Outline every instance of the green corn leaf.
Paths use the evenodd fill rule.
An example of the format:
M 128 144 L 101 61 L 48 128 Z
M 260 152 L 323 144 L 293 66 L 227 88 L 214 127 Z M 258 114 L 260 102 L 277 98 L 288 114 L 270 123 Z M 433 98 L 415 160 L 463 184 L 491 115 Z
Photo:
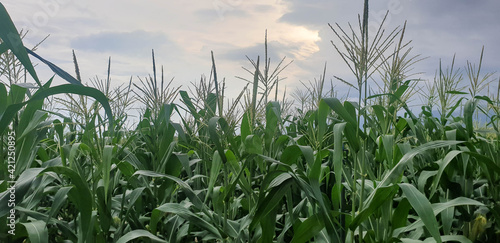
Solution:
M 182 89 L 179 93 L 183 102 L 187 107 L 189 109 L 190 113 L 195 119 L 195 121 L 199 122 L 200 118 L 200 116 L 191 100 L 191 99 L 186 91 L 182 91 Z
M 18 85 L 14 84 L 15 85 L 11 85 L 9 93 L 10 100 L 10 104 L 14 104 L 23 102 L 25 98 L 27 90 L 27 89 Z
M 417 182 L 418 188 L 421 192 L 425 192 L 427 181 L 430 177 L 434 176 L 439 172 L 437 171 L 427 171 L 425 170 L 421 172 L 418 178 L 418 184 Z
M 97 209 L 99 221 L 99 225 L 103 232 L 108 232 L 111 226 L 112 222 L 112 216 L 111 203 L 108 203 L 106 197 L 105 193 L 105 189 L 102 182 L 104 180 L 100 180 L 98 184 L 97 188 L 95 191 L 95 193 L 97 197 Z
M 275 139 L 273 139 L 277 132 L 279 127 L 281 115 L 280 106 L 281 105 L 277 102 L 269 102 L 266 107 L 266 125 L 264 139 L 266 147 L 269 148 L 274 140 Z
M 209 181 L 208 186 L 208 193 L 207 193 L 205 198 L 205 202 L 207 202 L 207 201 L 213 192 L 213 189 L 221 172 L 222 165 L 222 161 L 221 156 L 220 156 L 218 151 L 215 151 L 213 156 L 212 165 L 210 171 Z
M 4 84 L 0 82 L 0 119 L 3 115 L 6 109 L 8 104 L 9 104 L 8 99 L 8 93 L 6 88 Z
M 112 128 L 114 123 L 112 111 L 109 104 L 107 97 L 103 93 L 98 90 L 94 88 L 88 87 L 69 84 L 65 84 L 37 91 L 29 100 L 25 102 L 12 104 L 7 107 L 3 115 L 0 119 L 0 134 L 2 134 L 17 112 L 23 108 L 26 104 L 40 100 L 42 100 L 50 96 L 58 94 L 67 94 L 69 93 L 82 95 L 89 96 L 97 100 L 104 108 L 109 120 L 110 131 L 112 137 L 113 130 Z
M 454 242 L 467 243 L 471 243 L 473 242 L 466 237 L 462 235 L 443 235 L 445 236 L 441 236 L 442 241 L 445 242 Z M 436 242 L 434 238 L 431 237 L 424 240 L 424 241 L 407 238 L 404 238 L 398 239 L 402 241 L 400 242 L 407 243 L 434 243 Z
M 436 218 L 432 210 L 431 204 L 427 198 L 416 188 L 413 185 L 405 183 L 398 184 L 409 202 L 417 213 L 427 229 L 433 237 L 438 243 L 442 242 L 441 236 L 439 230 L 439 226 L 437 222 Z
M 201 228 L 206 230 L 219 239 L 223 238 L 218 230 L 218 229 L 211 225 L 211 224 L 195 214 L 188 209 L 176 203 L 167 203 L 160 206 L 153 210 L 151 217 L 151 222 L 150 226 L 153 233 L 156 233 L 156 226 L 162 216 L 166 213 L 170 213 L 175 214 L 185 219 L 191 223 L 189 224 L 195 225 Z
M 367 198 L 364 204 L 364 209 L 357 215 L 355 217 L 350 224 L 349 227 L 351 230 L 355 230 L 359 225 L 369 217 L 383 204 L 388 201 L 392 201 L 394 196 L 397 192 L 397 186 L 392 185 L 390 186 L 378 186 L 376 190 Z
M 386 111 L 384 107 L 380 105 L 375 105 L 371 106 L 380 124 L 382 131 L 383 135 L 384 134 L 388 132 L 385 130 L 387 126 Z
M 302 155 L 302 151 L 298 145 L 291 145 L 286 147 L 281 156 L 280 161 L 288 165 L 291 165 L 296 163 L 298 158 Z
M 67 239 L 73 242 L 75 242 L 78 240 L 76 235 L 75 235 L 73 231 L 74 230 L 73 228 L 69 226 L 69 224 L 63 221 L 55 219 L 56 218 L 50 218 L 45 214 L 35 211 L 26 209 L 22 207 L 18 206 L 16 206 L 16 210 L 34 219 L 46 222 L 48 221 L 50 225 L 51 224 L 57 226 L 58 229 L 64 234 Z
M 37 220 L 37 221 L 22 223 L 21 224 L 25 227 L 29 237 L 30 242 L 35 243 L 48 243 L 48 230 L 45 222 L 41 220 Z
M 394 229 L 406 226 L 408 218 L 408 215 L 411 208 L 411 204 L 409 202 L 406 198 L 403 198 L 398 204 L 393 214 L 392 223 L 392 225 Z
M 2 3 L 0 3 L 0 38 L 2 39 L 4 47 L 0 49 L 5 50 L 7 46 L 7 48 L 11 50 L 13 54 L 17 57 L 24 67 L 37 83 L 41 88 L 42 86 L 39 80 L 34 68 L 28 56 L 27 49 L 25 48 L 21 38 L 14 24 L 7 11 Z
M 321 232 L 324 227 L 324 223 L 321 219 L 317 214 L 315 214 L 306 219 L 305 221 L 300 224 L 295 232 L 293 237 L 291 243 L 302 243 L 307 242 L 312 239 L 311 238 L 315 236 L 320 232 Z
M 45 64 L 56 74 L 68 82 L 74 85 L 83 86 L 80 81 L 79 81 L 73 77 L 68 73 L 49 61 L 46 60 L 34 52 L 27 48 L 26 49 L 27 53 L 28 53 L 41 61 Z
M 467 101 L 464 107 L 464 120 L 468 134 L 469 138 L 470 138 L 474 137 L 474 133 L 473 120 L 474 111 L 477 105 L 477 100 L 473 99 Z
M 438 162 L 439 168 L 438 172 L 432 183 L 431 190 L 431 192 L 429 196 L 431 198 L 434 194 L 436 191 L 440 181 L 441 181 L 441 177 L 445 169 L 452 160 L 459 154 L 463 152 L 464 151 L 460 151 L 454 150 L 455 151 L 450 151 L 445 157 L 445 158 Z
M 322 102 L 332 109 L 336 113 L 346 122 L 346 126 L 344 129 L 344 133 L 345 137 L 349 143 L 350 147 L 352 148 L 354 152 L 358 151 L 360 147 L 359 143 L 360 139 L 364 138 L 365 136 L 359 128 L 357 122 L 355 118 L 355 107 L 349 102 L 345 102 L 343 106 L 338 99 L 334 98 L 324 98 L 320 103 L 321 107 Z M 356 130 L 362 138 L 357 137 Z M 325 117 L 320 119 L 326 119 Z
M 152 240 L 154 241 L 152 242 L 166 242 L 168 241 L 163 240 L 156 236 L 152 234 L 149 231 L 137 229 L 132 231 L 131 231 L 119 238 L 116 242 L 117 243 L 124 243 L 129 242 L 136 239 L 141 238 L 148 238 Z
M 339 187 L 338 194 L 336 197 L 340 199 L 341 188 L 343 165 L 343 158 L 344 154 L 342 142 L 342 134 L 345 128 L 346 124 L 347 123 L 339 123 L 335 124 L 333 129 L 334 133 L 334 140 L 333 163 L 335 176 L 335 180 L 336 186 L 338 186 Z
M 252 129 L 251 124 L 249 113 L 249 111 L 247 111 L 243 114 L 240 128 L 241 138 L 241 142 L 244 143 L 247 136 L 251 134 Z
M 261 243 L 272 242 L 275 235 L 276 226 L 276 222 L 277 210 L 276 208 L 272 210 L 266 215 L 264 216 L 260 222 L 262 231 L 262 234 L 257 242 L 257 243 Z
M 61 187 L 54 196 L 48 217 L 48 219 L 55 217 L 66 201 L 67 199 L 67 195 L 72 188 L 73 187 Z
M 219 136 L 217 132 L 217 124 L 220 124 L 222 130 L 225 131 L 225 135 L 227 136 L 230 143 L 233 144 L 232 141 L 232 132 L 227 130 L 229 126 L 224 118 L 216 117 L 212 117 L 209 121 L 208 125 L 209 133 L 211 141 L 215 144 L 216 149 L 218 150 L 224 164 L 227 162 L 227 158 L 225 156 L 224 149 L 222 146 Z
M 9 48 L 7 44 L 3 43 L 1 43 L 0 46 L 0 54 L 2 54 L 9 50 Z
M 341 103 L 337 98 L 324 98 L 320 103 L 320 106 L 323 101 L 326 104 L 334 111 L 343 119 L 348 123 L 349 123 L 357 127 L 356 125 L 357 123 L 354 117 L 351 116 L 351 115 Z
M 436 203 L 432 204 L 431 208 L 435 216 L 447 209 L 459 206 L 464 206 L 468 205 L 475 206 L 483 206 L 484 204 L 472 199 L 463 197 L 459 197 L 449 201 L 441 203 Z M 425 225 L 421 218 L 417 220 L 411 224 L 405 227 L 395 229 L 392 236 L 398 238 L 400 234 L 405 232 L 409 232 Z
M 251 125 L 253 128 L 253 124 L 255 123 L 255 118 L 257 111 L 257 100 L 259 81 L 259 74 L 260 76 L 259 65 L 260 59 L 258 55 L 256 65 L 255 64 L 256 69 L 254 75 L 253 86 L 252 97 L 252 101 L 251 105 L 252 108 L 250 112 L 251 112 Z
M 460 141 L 433 141 L 413 149 L 405 154 L 389 173 L 386 174 L 383 179 L 376 188 L 369 196 L 366 200 L 365 207 L 355 218 L 349 227 L 353 230 L 379 207 L 380 207 L 387 198 L 391 193 L 390 189 L 392 184 L 397 183 L 398 178 L 400 178 L 403 171 L 413 157 L 420 153 L 424 152 L 428 150 L 442 147 L 455 145 L 461 143 Z M 383 190 L 383 192 L 378 192 L 379 190 Z
M 92 214 L 92 195 L 89 188 L 87 184 L 79 174 L 70 168 L 64 167 L 55 166 L 45 169 L 42 173 L 50 172 L 54 172 L 58 174 L 64 175 L 70 178 L 75 188 L 69 192 L 69 196 L 75 204 L 80 214 L 80 222 L 79 226 L 80 230 L 79 235 L 87 236 L 93 229 L 91 226 Z
M 248 135 L 245 140 L 245 150 L 247 153 L 254 154 L 262 154 L 263 152 L 263 146 L 262 141 L 260 137 L 256 135 Z
M 14 186 L 15 190 L 16 200 L 16 204 L 20 202 L 23 197 L 24 197 L 31 186 L 33 181 L 43 170 L 43 168 L 29 168 L 21 173 L 19 177 L 18 177 Z M 0 193 L 0 205 L 8 205 L 10 195 L 10 191 L 8 190 Z M 10 209 L 9 207 L 4 207 L 0 207 L 0 218 L 8 214 Z
M 318 135 L 317 142 L 318 140 L 321 144 L 323 142 L 323 138 L 326 132 L 327 128 L 327 117 L 330 112 L 330 108 L 329 107 L 325 101 L 321 100 L 316 113 L 318 118 Z
M 394 136 L 392 135 L 382 135 L 383 146 L 385 151 L 386 158 L 389 166 L 390 166 L 391 169 L 394 164 L 393 163 L 393 156 L 394 140 Z
M 133 175 L 133 176 L 137 176 L 141 175 L 144 176 L 153 177 L 166 178 L 175 182 L 182 188 L 183 192 L 187 195 L 191 202 L 192 203 L 199 209 L 203 209 L 205 207 L 203 203 L 199 198 L 195 192 L 193 190 L 188 184 L 177 177 L 151 171 L 143 170 L 137 170 Z
M 289 179 L 283 181 L 279 185 L 272 188 L 263 199 L 259 201 L 255 214 L 250 225 L 250 229 L 254 229 L 264 216 L 265 216 L 275 209 L 281 201 L 293 182 L 293 180 Z
M 456 145 L 462 143 L 461 141 L 437 141 L 433 141 L 419 146 L 413 149 L 406 153 L 394 167 L 384 177 L 378 186 L 387 186 L 393 183 L 397 183 L 397 179 L 400 177 L 402 172 L 412 159 L 415 156 L 428 150 L 433 149 L 450 146 Z

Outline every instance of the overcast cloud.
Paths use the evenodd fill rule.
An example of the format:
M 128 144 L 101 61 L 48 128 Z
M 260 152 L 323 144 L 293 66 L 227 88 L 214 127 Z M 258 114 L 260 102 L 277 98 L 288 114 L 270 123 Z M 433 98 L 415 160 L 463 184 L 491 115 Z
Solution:
M 261 0 L 252 1 L 234 0 L 135 1 L 131 0 L 114 1 L 38 0 L 8 0 L 3 2 L 18 27 L 30 30 L 25 45 L 32 46 L 49 34 L 49 39 L 39 47 L 38 53 L 69 71 L 73 70 L 71 51 L 76 50 L 84 79 L 106 74 L 108 56 L 112 58 L 112 73 L 114 82 L 128 82 L 130 77 L 143 76 L 151 72 L 151 49 L 155 49 L 157 63 L 164 66 L 167 80 L 175 76 L 175 84 L 182 85 L 198 80 L 201 74 L 209 74 L 211 65 L 210 52 L 214 50 L 219 76 L 226 77 L 230 91 L 237 91 L 246 84 L 233 76 L 249 75 L 240 67 L 250 67 L 245 55 L 255 59 L 264 52 L 264 33 L 268 29 L 269 52 L 273 62 L 277 63 L 283 57 L 294 61 L 283 74 L 288 77 L 285 84 L 289 90 L 300 86 L 300 81 L 312 80 L 321 74 L 325 61 L 327 65 L 327 80 L 333 79 L 333 74 L 348 80 L 354 79 L 348 69 L 334 50 L 330 42 L 335 37 L 327 24 L 339 23 L 346 30 L 348 21 L 357 27 L 357 15 L 362 12 L 363 0 L 277 0 L 273 1 Z M 371 29 L 378 25 L 386 11 L 391 10 L 385 28 L 391 30 L 407 21 L 406 40 L 412 40 L 413 52 L 429 58 L 415 65 L 415 72 L 424 72 L 416 78 L 431 80 L 441 58 L 447 66 L 455 53 L 457 66 L 463 67 L 468 59 L 477 64 L 482 46 L 485 46 L 484 71 L 497 71 L 499 64 L 500 48 L 498 44 L 500 37 L 500 2 L 493 0 L 474 1 L 434 0 L 378 0 L 370 2 L 370 21 Z M 348 87 L 334 81 L 341 94 Z

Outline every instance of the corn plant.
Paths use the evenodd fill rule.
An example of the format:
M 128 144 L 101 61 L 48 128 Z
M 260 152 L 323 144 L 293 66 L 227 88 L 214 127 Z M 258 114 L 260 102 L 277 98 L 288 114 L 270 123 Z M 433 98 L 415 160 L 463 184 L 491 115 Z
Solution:
M 7 223 L 13 209 L 15 234 L 10 234 L 8 224 L 0 224 L 0 242 L 305 242 L 499 242 L 500 218 L 499 191 L 496 186 L 500 181 L 499 94 L 481 93 L 492 74 L 480 75 L 482 57 L 478 69 L 467 62 L 466 72 L 472 87 L 468 94 L 461 91 L 461 73 L 454 68 L 455 58 L 448 70 L 439 67 L 435 86 L 430 86 L 429 98 L 418 115 L 410 106 L 417 79 L 409 79 L 412 64 L 421 60 L 418 55 L 411 57 L 409 43 L 403 41 L 406 25 L 385 35 L 382 25 L 372 40 L 368 33 L 368 0 L 363 15 L 359 17 L 359 31 L 330 26 L 342 45 L 333 45 L 357 80 L 349 86 L 357 91 L 358 103 L 337 98 L 333 87 L 325 91 L 326 70 L 306 93 L 295 93 L 303 102 L 297 112 L 291 112 L 285 97 L 278 102 L 277 87 L 283 81 L 278 75 L 286 66 L 283 58 L 273 71 L 267 52 L 267 32 L 264 59 L 250 60 L 252 67 L 244 70 L 251 74 L 246 88 L 226 106 L 226 83 L 217 69 L 213 52 L 210 76 L 192 84 L 188 91 L 175 87 L 157 72 L 153 54 L 153 74 L 125 87 L 112 88 L 109 61 L 107 78 L 91 80 L 91 87 L 83 85 L 75 52 L 73 56 L 76 78 L 25 47 L 6 10 L 0 5 L 0 50 L 15 59 L 17 73 L 20 67 L 36 83 L 36 87 L 0 82 L 0 221 Z M 52 79 L 42 82 L 28 56 L 33 56 L 69 83 L 52 87 Z M 140 119 L 132 126 L 124 126 L 129 118 L 125 113 L 133 102 L 142 107 Z M 51 111 L 45 105 L 49 96 L 65 94 L 67 99 L 58 98 L 66 111 Z M 16 156 L 15 170 L 10 169 L 7 160 L 14 139 Z M 12 179 L 16 205 L 9 204 Z M 490 119 L 477 127 L 478 116 Z M 1 70 L 15 69 L 1 62 Z

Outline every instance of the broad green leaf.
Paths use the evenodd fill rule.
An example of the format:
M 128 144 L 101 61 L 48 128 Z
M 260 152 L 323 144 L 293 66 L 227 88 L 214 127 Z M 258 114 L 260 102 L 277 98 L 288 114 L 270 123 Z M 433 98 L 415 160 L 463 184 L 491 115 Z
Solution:
M 405 227 L 407 223 L 409 211 L 411 209 L 411 205 L 406 198 L 403 198 L 398 204 L 398 205 L 394 211 L 392 221 L 392 226 L 394 229 L 402 227 Z
M 55 217 L 66 201 L 67 199 L 67 195 L 69 192 L 73 187 L 61 187 L 54 196 L 48 217 L 49 219 Z
M 458 197 L 460 198 L 453 199 L 447 202 L 442 203 L 438 203 L 432 204 L 431 208 L 433 212 L 434 215 L 436 216 L 440 213 L 449 208 L 460 206 L 470 205 L 473 206 L 481 206 L 485 205 L 475 200 L 463 197 Z M 401 233 L 406 232 L 408 232 L 416 229 L 425 225 L 422 220 L 423 219 L 418 219 L 418 220 L 407 226 L 403 228 L 399 228 L 394 230 L 393 235 L 393 237 L 398 237 Z
M 385 187 L 393 183 L 397 183 L 397 180 L 401 175 L 404 169 L 415 156 L 428 150 L 450 146 L 462 143 L 461 141 L 434 141 L 421 145 L 413 149 L 404 155 L 396 165 L 386 174 L 381 182 L 380 182 L 379 186 Z
M 0 37 L 3 41 L 2 45 L 5 47 L 9 48 L 22 64 L 24 67 L 37 83 L 40 87 L 42 86 L 40 82 L 33 66 L 28 56 L 27 49 L 25 48 L 21 38 L 14 24 L 7 11 L 2 3 L 0 3 Z
M 342 134 L 346 125 L 346 123 L 339 123 L 335 124 L 333 129 L 334 133 L 334 145 L 333 158 L 333 162 L 335 177 L 335 184 L 338 188 L 337 192 L 339 193 L 335 197 L 339 199 L 338 203 L 340 203 L 342 183 L 343 160 L 344 153 L 343 149 L 342 140 L 343 137 Z M 341 205 L 337 205 L 338 208 Z
M 0 117 L 3 116 L 3 115 L 8 104 L 8 95 L 7 90 L 4 84 L 0 82 Z
M 218 151 L 215 151 L 213 157 L 211 165 L 209 180 L 208 185 L 208 193 L 207 193 L 205 198 L 205 202 L 207 202 L 207 201 L 213 192 L 213 190 L 214 186 L 218 179 L 220 174 L 221 174 L 222 162 L 221 156 L 220 156 Z
M 167 203 L 160 206 L 153 210 L 151 217 L 151 223 L 150 225 L 152 233 L 156 233 L 157 224 L 162 216 L 166 213 L 170 213 L 178 215 L 183 218 L 189 221 L 191 225 L 195 225 L 201 228 L 206 230 L 219 239 L 223 238 L 220 233 L 217 228 L 216 228 L 208 222 L 203 219 L 192 212 L 188 209 L 176 203 Z
M 64 234 L 67 239 L 75 243 L 78 239 L 74 232 L 74 228 L 69 226 L 69 224 L 63 221 L 55 219 L 56 218 L 49 218 L 48 215 L 35 211 L 26 209 L 22 207 L 18 206 L 16 206 L 16 210 L 30 217 L 44 222 L 48 221 L 50 225 L 51 224 L 57 226 L 58 229 Z
M 439 172 L 437 171 L 429 171 L 425 170 L 421 172 L 418 178 L 417 184 L 418 188 L 421 192 L 425 192 L 427 181 L 430 177 L 434 176 Z
M 443 242 L 452 242 L 469 243 L 473 243 L 468 238 L 462 235 L 443 235 L 445 236 L 441 236 Z M 436 242 L 434 238 L 428 238 L 423 241 L 406 238 L 402 238 L 401 241 L 401 242 L 406 243 L 434 243 Z
M 46 60 L 34 52 L 27 48 L 26 49 L 27 53 L 28 53 L 38 59 L 45 64 L 56 74 L 68 82 L 74 85 L 77 85 L 82 86 L 81 82 L 76 79 L 73 77 L 68 73 L 49 61 L 47 60 Z
M 104 193 L 106 205 L 108 203 L 108 199 L 110 179 L 110 174 L 112 162 L 112 159 L 113 151 L 115 147 L 114 146 L 106 145 L 103 150 L 102 161 L 102 176 L 104 184 Z
M 471 243 L 473 242 L 466 237 L 462 235 L 442 235 L 441 238 L 443 242 L 454 242 L 467 243 Z M 432 243 L 436 242 L 434 238 L 428 238 L 423 241 L 425 243 Z
M 80 214 L 79 226 L 80 230 L 79 235 L 87 236 L 89 232 L 93 230 L 91 226 L 92 214 L 92 195 L 88 187 L 88 185 L 78 173 L 71 169 L 66 167 L 58 167 L 52 167 L 45 169 L 42 173 L 50 172 L 54 172 L 58 174 L 64 175 L 70 178 L 75 188 L 70 191 L 69 194 L 70 199 L 75 203 L 78 210 Z
M 393 156 L 394 140 L 394 136 L 392 135 L 382 135 L 383 146 L 385 151 L 387 162 L 391 169 L 394 164 L 393 163 Z
M 255 214 L 249 227 L 251 230 L 255 228 L 257 224 L 261 221 L 261 219 L 275 209 L 281 201 L 293 182 L 293 180 L 286 180 L 279 185 L 271 189 L 267 195 L 260 195 L 264 198 L 261 200 L 259 200 L 259 204 L 257 205 Z
M 261 243 L 272 242 L 275 236 L 276 224 L 276 218 L 278 209 L 276 208 L 272 210 L 266 215 L 264 216 L 260 222 L 261 229 L 262 233 L 257 242 L 257 243 Z
M 133 176 L 139 176 L 139 175 L 151 177 L 166 178 L 175 182 L 182 188 L 184 193 L 188 196 L 192 203 L 199 209 L 203 209 L 204 205 L 197 195 L 189 185 L 189 184 L 174 176 L 159 173 L 151 171 L 143 170 L 139 170 L 134 173 Z
M 263 145 L 262 141 L 260 137 L 256 135 L 248 135 L 245 140 L 244 145 L 245 143 L 245 150 L 247 153 L 256 154 L 262 154 L 263 152 Z
M 154 241 L 155 242 L 168 242 L 164 240 L 163 240 L 152 234 L 149 231 L 138 229 L 131 231 L 119 238 L 116 242 L 117 243 L 124 243 L 129 242 L 136 239 L 146 237 L 144 238 L 148 238 Z
M 241 142 L 244 143 L 247 136 L 251 134 L 252 128 L 250 122 L 251 122 L 250 119 L 249 112 L 248 110 L 243 114 L 240 127 L 241 138 Z
M 45 222 L 40 220 L 36 220 L 38 221 L 27 222 L 25 223 L 21 223 L 26 229 L 28 233 L 29 238 L 31 243 L 48 243 L 48 230 Z
M 388 201 L 392 201 L 394 196 L 397 191 L 397 186 L 392 185 L 388 186 L 383 186 L 379 185 L 373 193 L 366 200 L 364 204 L 364 208 L 355 217 L 350 224 L 349 227 L 351 230 L 355 230 L 359 225 L 369 217 L 383 204 Z
M 26 97 L 27 89 L 16 84 L 12 85 L 11 85 L 9 93 L 10 103 L 11 104 L 22 103 Z
M 97 198 L 96 207 L 97 205 L 97 216 L 99 220 L 99 225 L 102 230 L 102 231 L 107 232 L 109 231 L 113 220 L 112 217 L 111 212 L 112 214 L 111 204 L 110 200 L 106 199 L 105 191 L 103 180 L 99 180 L 99 182 L 95 191 L 95 194 Z
M 464 107 L 464 120 L 469 137 L 470 138 L 474 137 L 474 133 L 473 120 L 474 111 L 477 105 L 477 100 L 473 99 L 467 101 Z
M 112 136 L 113 130 L 112 128 L 114 123 L 112 111 L 109 105 L 108 99 L 103 93 L 98 90 L 94 88 L 76 85 L 68 84 L 52 87 L 47 89 L 39 90 L 27 101 L 21 103 L 17 103 L 9 105 L 3 115 L 0 119 L 0 134 L 4 132 L 4 131 L 8 125 L 12 120 L 17 112 L 23 108 L 26 104 L 40 100 L 42 100 L 50 96 L 58 94 L 69 94 L 69 93 L 82 95 L 89 96 L 97 100 L 104 108 L 109 120 L 110 132 Z
M 190 113 L 195 119 L 195 121 L 199 121 L 200 117 L 199 113 L 197 112 L 195 107 L 191 100 L 191 99 L 186 91 L 182 91 L 182 89 L 179 93 L 181 97 L 183 102 L 187 107 L 189 109 Z
M 301 243 L 308 242 L 313 237 L 317 235 L 324 227 L 324 223 L 317 214 L 315 214 L 306 219 L 305 221 L 300 224 L 295 232 L 293 237 L 291 243 Z
M 274 139 L 273 139 L 277 132 L 280 124 L 281 113 L 280 108 L 280 104 L 277 102 L 269 102 L 266 107 L 266 126 L 265 130 L 264 139 L 266 147 L 270 149 L 271 144 L 273 143 Z
M 225 156 L 224 149 L 222 146 L 217 130 L 217 124 L 220 124 L 222 130 L 226 130 L 228 127 L 227 123 L 224 118 L 217 117 L 213 117 L 209 120 L 208 127 L 209 133 L 211 141 L 212 142 L 213 142 L 221 157 L 224 164 L 227 162 L 227 158 Z M 232 134 L 229 134 L 225 133 L 226 136 L 232 136 Z
M 291 165 L 296 163 L 298 158 L 302 155 L 302 151 L 299 147 L 298 145 L 290 145 L 285 148 L 281 156 L 280 161 L 288 165 Z
M 387 126 L 386 111 L 384 107 L 380 105 L 374 105 L 372 106 L 371 106 L 380 124 L 381 130 L 382 128 L 382 133 L 385 134 L 387 133 L 386 128 Z
M 435 216 L 432 210 L 431 204 L 427 198 L 419 191 L 413 185 L 405 183 L 398 184 L 409 202 L 417 213 L 427 229 L 433 237 L 438 243 L 442 242 L 438 224 Z
M 17 205 L 26 194 L 30 187 L 33 181 L 44 169 L 42 168 L 31 168 L 22 172 L 16 181 L 14 185 L 16 198 L 16 203 Z M 0 193 L 0 205 L 7 205 L 10 197 L 10 191 L 8 190 Z M 6 216 L 9 212 L 10 208 L 8 207 L 0 207 L 0 217 Z
M 454 150 L 452 151 L 450 151 L 445 157 L 445 158 L 438 162 L 439 168 L 437 175 L 434 178 L 431 188 L 430 197 L 429 195 L 430 199 L 434 194 L 436 191 L 438 185 L 441 180 L 441 177 L 445 169 L 452 160 L 459 154 L 463 152 L 464 151 L 460 151 Z

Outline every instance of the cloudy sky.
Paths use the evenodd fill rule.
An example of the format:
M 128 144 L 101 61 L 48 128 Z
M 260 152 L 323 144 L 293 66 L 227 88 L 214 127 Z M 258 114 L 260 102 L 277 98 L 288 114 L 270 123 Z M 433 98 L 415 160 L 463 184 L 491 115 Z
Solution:
M 134 81 L 138 81 L 137 76 L 143 77 L 152 72 L 151 61 L 151 49 L 155 50 L 157 65 L 163 65 L 167 80 L 174 78 L 174 84 L 187 89 L 190 82 L 198 81 L 202 74 L 209 75 L 211 66 L 210 51 L 214 52 L 220 78 L 225 77 L 231 94 L 237 93 L 245 83 L 234 76 L 251 77 L 242 67 L 252 67 L 245 56 L 255 59 L 264 53 L 264 35 L 267 28 L 271 62 L 275 64 L 283 57 L 294 61 L 283 73 L 287 78 L 280 87 L 287 86 L 287 93 L 301 86 L 300 81 L 307 82 L 318 78 L 327 62 L 327 80 L 332 80 L 335 74 L 350 82 L 355 80 L 330 43 L 336 37 L 327 23 L 337 23 L 347 30 L 348 21 L 357 27 L 357 15 L 362 12 L 363 0 L 181 0 L 175 1 L 141 0 L 102 1 L 92 0 L 83 1 L 69 0 L 2 0 L 18 28 L 30 31 L 24 44 L 31 47 L 46 36 L 51 35 L 37 50 L 40 55 L 69 71 L 73 71 L 71 51 L 75 50 L 78 57 L 83 80 L 87 81 L 96 76 L 104 78 L 106 74 L 108 56 L 112 59 L 112 81 L 117 84 L 127 82 L 132 76 Z M 485 48 L 483 71 L 496 72 L 500 66 L 500 14 L 500 3 L 496 0 L 467 1 L 445 0 L 377 0 L 370 3 L 370 26 L 378 25 L 386 11 L 390 9 L 386 29 L 391 30 L 401 25 L 407 20 L 406 40 L 412 40 L 413 54 L 428 58 L 414 66 L 414 72 L 423 72 L 415 77 L 431 81 L 441 58 L 447 66 L 455 53 L 457 67 L 464 67 L 467 60 L 477 64 L 483 44 Z M 340 94 L 345 93 L 348 86 L 333 80 Z M 50 73 L 40 66 L 40 73 L 47 73 L 44 78 L 50 78 Z

